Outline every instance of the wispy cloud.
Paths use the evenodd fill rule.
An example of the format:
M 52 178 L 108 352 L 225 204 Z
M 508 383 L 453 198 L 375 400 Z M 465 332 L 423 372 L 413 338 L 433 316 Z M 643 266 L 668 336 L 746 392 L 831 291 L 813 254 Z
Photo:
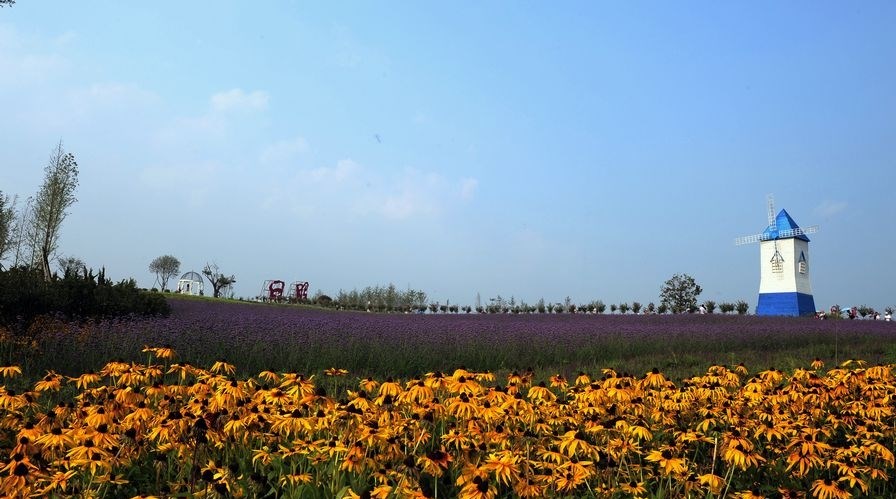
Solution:
M 299 136 L 294 138 L 281 140 L 275 142 L 265 147 L 259 155 L 259 161 L 268 164 L 289 162 L 308 150 L 308 143 L 304 138 Z
M 460 195 L 463 200 L 469 200 L 473 198 L 475 194 L 478 189 L 478 180 L 474 178 L 463 178 L 461 180 Z
M 331 166 L 301 169 L 287 179 L 261 189 L 269 194 L 262 203 L 263 209 L 286 209 L 299 216 L 312 217 L 325 212 L 329 218 L 346 220 L 364 218 L 401 222 L 439 216 L 454 209 L 461 200 L 456 186 L 461 185 L 461 195 L 472 196 L 478 182 L 473 179 L 447 181 L 441 174 L 410 168 L 397 172 L 385 172 L 369 168 L 351 159 L 344 159 Z
M 441 176 L 435 173 L 426 173 L 413 169 L 406 169 L 392 184 L 385 196 L 381 197 L 375 207 L 376 212 L 389 219 L 402 220 L 422 216 L 432 216 L 438 214 L 442 209 L 446 201 L 444 198 L 445 184 Z
M 176 144 L 195 144 L 196 142 L 225 140 L 233 127 L 240 123 L 234 113 L 259 113 L 268 109 L 269 95 L 266 91 L 256 90 L 248 93 L 239 88 L 219 92 L 210 96 L 208 109 L 197 115 L 180 116 L 173 119 L 168 126 L 162 127 L 157 133 L 157 138 L 166 148 Z
M 844 201 L 837 201 L 825 200 L 822 204 L 818 205 L 814 210 L 818 215 L 825 217 L 829 217 L 845 211 L 849 205 Z
M 96 83 L 84 88 L 76 89 L 70 92 L 69 97 L 72 109 L 81 114 L 92 114 L 99 111 L 126 112 L 131 109 L 154 105 L 161 101 L 158 96 L 135 85 L 115 82 L 107 82 L 105 83 Z
M 258 90 L 247 93 L 238 87 L 233 89 L 221 92 L 212 95 L 210 100 L 212 109 L 219 112 L 229 112 L 233 111 L 242 112 L 247 112 L 262 111 L 267 109 L 270 95 L 266 92 Z
M 0 24 L 0 52 L 0 88 L 5 86 L 16 87 L 25 87 L 40 83 L 53 83 L 56 77 L 67 72 L 71 66 L 68 60 L 56 51 L 54 47 L 39 49 L 47 43 L 37 40 L 29 39 L 10 26 Z
M 350 159 L 345 159 L 337 162 L 336 166 L 332 167 L 322 167 L 314 169 L 308 171 L 308 177 L 317 183 L 334 184 L 340 184 L 353 177 L 360 170 L 360 166 Z
M 335 65 L 342 68 L 353 69 L 364 68 L 377 71 L 387 71 L 390 65 L 389 58 L 372 47 L 361 43 L 356 39 L 352 31 L 347 26 L 339 25 L 332 28 L 332 39 L 335 45 L 333 59 Z
M 216 188 L 210 180 L 218 178 L 222 166 L 214 161 L 185 162 L 184 161 L 161 164 L 154 164 L 147 166 L 141 170 L 138 177 L 140 181 L 150 192 L 152 197 L 159 195 L 168 202 L 174 198 L 185 207 L 196 208 L 206 207 L 210 201 L 210 193 Z

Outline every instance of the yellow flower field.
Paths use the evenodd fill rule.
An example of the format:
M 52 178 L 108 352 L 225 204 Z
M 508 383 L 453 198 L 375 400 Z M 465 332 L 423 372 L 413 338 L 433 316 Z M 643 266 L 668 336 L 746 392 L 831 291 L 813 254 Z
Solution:
M 248 379 L 235 379 L 236 366 L 219 361 L 206 369 L 178 362 L 173 349 L 147 347 L 148 363 L 109 362 L 98 372 L 69 377 L 50 372 L 23 393 L 8 389 L 22 373 L 15 365 L 0 368 L 8 383 L 0 389 L 0 442 L 4 459 L 0 473 L 0 494 L 11 497 L 127 497 L 150 496 L 209 497 L 454 497 L 483 499 L 497 497 L 811 497 L 825 499 L 894 496 L 894 380 L 893 365 L 869 366 L 854 360 L 826 371 L 820 361 L 788 374 L 773 369 L 751 374 L 745 366 L 713 366 L 705 374 L 674 383 L 656 370 L 633 377 L 611 371 L 581 373 L 572 380 L 556 375 L 540 382 L 531 372 L 513 372 L 499 379 L 487 372 L 430 373 L 415 379 L 359 379 L 342 392 L 350 373 L 334 367 L 320 377 L 266 371 Z

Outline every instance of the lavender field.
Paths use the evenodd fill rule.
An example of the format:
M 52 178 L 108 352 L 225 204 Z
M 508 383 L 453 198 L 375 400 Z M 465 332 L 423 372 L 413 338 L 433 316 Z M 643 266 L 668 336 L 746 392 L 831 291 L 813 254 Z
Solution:
M 222 359 L 236 364 L 248 376 L 265 369 L 315 373 L 331 367 L 347 368 L 353 376 L 407 376 L 462 366 L 469 369 L 500 371 L 532 369 L 540 374 L 594 372 L 609 366 L 620 371 L 638 372 L 657 367 L 672 376 L 686 377 L 713 364 L 745 364 L 752 369 L 805 367 L 816 356 L 830 363 L 858 357 L 871 363 L 896 363 L 896 323 L 865 320 L 826 320 L 725 315 L 621 315 L 551 314 L 547 315 L 381 314 L 333 311 L 303 307 L 171 298 L 172 314 L 166 318 L 120 320 L 75 326 L 50 321 L 42 326 L 29 345 L 2 343 L 0 362 L 22 365 L 27 372 L 42 375 L 47 369 L 70 375 L 97 369 L 110 359 L 141 360 L 143 345 L 170 345 L 178 352 L 180 361 L 205 366 Z

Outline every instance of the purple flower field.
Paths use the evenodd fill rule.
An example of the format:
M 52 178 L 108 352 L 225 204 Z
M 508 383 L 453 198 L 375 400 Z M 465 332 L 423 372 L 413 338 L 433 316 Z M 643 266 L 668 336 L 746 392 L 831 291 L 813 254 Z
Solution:
M 805 367 L 816 356 L 830 363 L 858 357 L 871 363 L 896 362 L 896 323 L 866 320 L 826 320 L 725 315 L 597 315 L 575 314 L 545 315 L 379 314 L 208 300 L 171 299 L 172 314 L 166 318 L 121 320 L 89 324 L 48 332 L 42 343 L 40 355 L 27 360 L 31 371 L 47 369 L 76 373 L 98 368 L 110 359 L 138 360 L 144 345 L 170 345 L 179 353 L 179 360 L 205 366 L 222 359 L 237 365 L 245 375 L 268 369 L 314 373 L 330 367 L 347 368 L 354 375 L 410 375 L 459 367 L 481 370 L 519 370 L 531 368 L 541 372 L 558 372 L 568 375 L 582 370 L 591 372 L 604 367 L 635 371 L 657 367 L 675 375 L 695 374 L 709 365 L 745 363 L 753 369 Z

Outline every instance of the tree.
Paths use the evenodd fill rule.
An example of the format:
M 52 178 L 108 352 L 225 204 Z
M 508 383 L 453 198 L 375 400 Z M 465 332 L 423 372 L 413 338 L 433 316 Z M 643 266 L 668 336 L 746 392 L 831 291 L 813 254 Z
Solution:
M 16 222 L 15 211 L 16 197 L 11 198 L 0 191 L 0 269 L 2 269 L 2 262 L 6 252 L 10 250 L 15 243 Z
M 665 304 L 673 313 L 681 313 L 693 309 L 697 304 L 697 298 L 703 289 L 695 282 L 694 278 L 686 274 L 675 274 L 662 286 L 660 296 L 661 300 L 661 304 Z
M 742 300 L 738 300 L 735 304 L 735 309 L 739 315 L 744 315 L 748 312 L 749 308 L 749 304 L 746 302 Z
M 713 314 L 716 308 L 716 304 L 714 301 L 710 300 L 706 300 L 704 303 L 704 307 L 706 308 L 706 312 L 709 314 Z
M 625 315 L 628 312 L 630 308 L 629 304 L 627 302 L 623 302 L 618 305 L 618 308 L 621 314 Z
M 207 263 L 202 272 L 205 277 L 209 280 L 213 288 L 213 297 L 217 298 L 220 297 L 222 291 L 230 287 L 234 283 L 236 282 L 234 275 L 227 276 L 220 272 L 218 265 L 215 263 L 209 264 Z
M 149 265 L 149 270 L 156 275 L 157 281 L 160 285 L 160 289 L 164 292 L 167 288 L 167 281 L 180 272 L 180 263 L 178 259 L 171 255 L 163 255 L 154 259 Z
M 60 257 L 56 260 L 62 275 L 75 274 L 82 271 L 87 272 L 87 267 L 84 261 L 74 256 L 70 256 L 66 257 Z
M 16 0 L 0 0 L 0 7 L 3 7 L 7 5 L 10 6 L 14 5 Z
M 634 301 L 636 302 L 633 302 L 631 307 L 634 314 L 639 314 L 642 308 L 642 304 L 640 302 Z
M 78 169 L 74 156 L 70 153 L 66 153 L 60 141 L 51 153 L 48 164 L 45 169 L 46 178 L 35 198 L 30 218 L 31 234 L 30 240 L 32 245 L 33 254 L 42 270 L 45 281 L 49 281 L 52 277 L 50 269 L 50 260 L 57 248 L 60 229 L 67 214 L 66 210 L 77 200 L 74 195 L 78 182 Z

